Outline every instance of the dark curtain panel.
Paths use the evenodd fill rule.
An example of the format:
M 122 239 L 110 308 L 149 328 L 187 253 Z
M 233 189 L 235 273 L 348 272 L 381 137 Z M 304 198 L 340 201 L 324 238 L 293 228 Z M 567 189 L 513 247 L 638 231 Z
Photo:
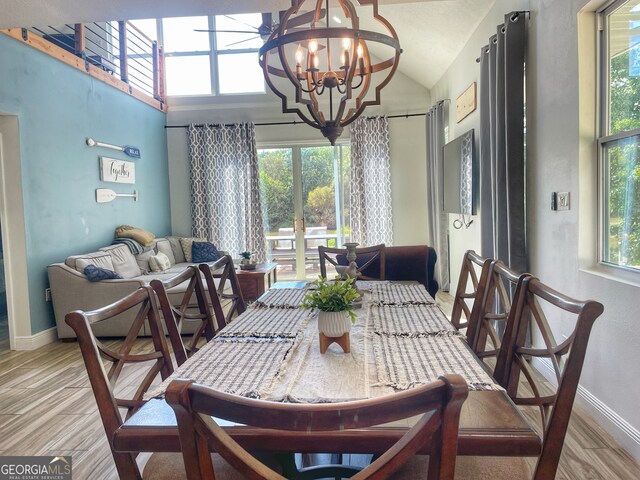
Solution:
M 497 34 L 490 39 L 489 45 L 482 48 L 480 59 L 481 76 L 480 83 L 480 154 L 481 176 L 480 183 L 482 256 L 501 260 L 514 270 L 522 272 L 527 271 L 525 197 L 525 108 L 524 103 L 527 14 L 520 12 L 505 15 L 505 23 L 497 27 Z
M 448 109 L 443 101 L 432 107 L 426 116 L 427 160 L 428 189 L 427 206 L 429 214 L 428 228 L 431 245 L 436 251 L 438 259 L 435 270 L 435 277 L 443 291 L 449 291 L 449 259 L 448 236 L 448 215 L 444 212 L 443 203 L 443 166 L 444 156 L 443 149 L 445 142 L 445 120 Z

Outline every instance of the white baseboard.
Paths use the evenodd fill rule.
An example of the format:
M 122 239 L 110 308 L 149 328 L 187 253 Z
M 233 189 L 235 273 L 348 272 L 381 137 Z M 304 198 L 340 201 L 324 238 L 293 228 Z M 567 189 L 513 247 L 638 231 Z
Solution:
M 636 461 L 640 461 L 640 431 L 624 419 L 608 406 L 579 384 L 577 391 L 576 403 L 595 419 L 594 420 L 618 441 L 621 445 Z M 551 382 L 556 384 L 555 374 L 550 359 L 532 358 L 532 365 Z
M 13 349 L 18 350 L 34 350 L 50 343 L 52 343 L 58 340 L 57 330 L 54 326 L 53 328 L 48 329 L 31 336 L 16 336 L 14 346 L 13 344 Z

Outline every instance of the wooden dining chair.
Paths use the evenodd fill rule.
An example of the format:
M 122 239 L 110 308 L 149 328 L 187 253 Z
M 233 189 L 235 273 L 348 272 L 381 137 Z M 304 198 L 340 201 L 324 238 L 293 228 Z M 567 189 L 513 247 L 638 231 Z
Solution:
M 356 256 L 357 271 L 361 274 L 358 278 L 362 280 L 385 280 L 385 244 L 380 244 L 374 246 L 355 249 Z M 336 266 L 347 266 L 348 262 L 346 258 L 347 253 L 347 249 L 341 248 L 333 248 L 322 246 L 318 246 L 319 260 L 321 275 L 323 278 L 327 278 L 327 267 L 326 263 Z
M 470 321 L 473 305 L 477 297 L 478 288 L 481 282 L 485 285 L 489 275 L 492 259 L 484 259 L 472 250 L 468 250 L 464 254 L 459 278 L 452 309 L 451 322 L 456 328 L 461 329 L 468 327 L 468 322 Z
M 246 309 L 246 305 L 233 261 L 230 255 L 226 255 L 217 261 L 211 264 L 200 264 L 199 268 L 203 275 L 210 302 L 213 307 L 217 324 L 219 330 L 231 321 L 233 317 L 242 314 Z M 217 287 L 214 279 L 218 280 Z M 226 308 L 226 315 L 222 312 Z
M 467 327 L 466 336 L 468 344 L 477 356 L 483 361 L 488 358 L 496 358 L 501 345 L 503 336 L 512 306 L 512 302 L 518 286 L 522 284 L 524 278 L 531 276 L 529 273 L 519 274 L 500 261 L 492 261 L 483 266 L 483 271 L 478 282 L 476 299 L 473 304 Z
M 194 265 L 190 265 L 180 273 L 166 280 L 153 279 L 150 284 L 157 296 L 165 325 L 175 357 L 177 365 L 182 365 L 188 357 L 197 351 L 199 342 L 204 338 L 208 341 L 212 339 L 217 331 L 217 327 L 207 300 L 203 281 L 198 268 Z M 179 304 L 174 305 L 168 295 L 170 290 L 182 284 L 186 284 L 183 296 Z M 197 322 L 194 332 L 189 339 L 183 339 L 182 330 L 184 322 Z
M 499 353 L 494 376 L 499 383 L 505 386 L 509 395 L 517 405 L 533 406 L 539 409 L 543 433 L 543 447 L 533 475 L 534 480 L 554 479 L 556 473 L 574 401 L 590 335 L 594 322 L 604 311 L 603 305 L 593 300 L 581 301 L 569 297 L 554 290 L 536 278 L 530 276 L 523 279 L 522 286 L 514 300 L 515 315 L 516 321 L 509 321 Z M 561 332 L 567 336 L 558 342 L 544 312 L 555 314 L 556 332 Z M 548 370 L 551 381 L 545 381 L 536 369 Z M 529 334 L 533 340 L 534 346 L 530 346 L 527 340 Z
M 122 299 L 102 308 L 90 311 L 74 311 L 66 315 L 65 321 L 75 331 L 91 385 L 119 476 L 123 479 L 137 479 L 142 478 L 136 462 L 136 454 L 119 453 L 114 450 L 112 442 L 113 434 L 124 423 L 120 409 L 126 410 L 126 420 L 144 404 L 143 396 L 159 374 L 163 380 L 174 371 L 167 343 L 161 328 L 158 311 L 153 290 L 149 287 L 142 287 Z M 116 351 L 98 340 L 92 332 L 92 325 L 110 320 L 125 312 L 135 312 L 135 318 L 125 339 Z M 121 375 L 126 364 L 151 362 L 147 372 L 136 385 L 127 385 L 128 389 L 134 388 L 134 394 L 123 399 L 115 393 Z M 138 352 L 134 350 L 135 340 L 147 321 L 152 335 L 152 351 Z M 172 478 L 154 471 L 155 478 Z M 109 369 L 105 370 L 103 359 L 112 363 Z M 153 473 L 150 468 L 145 477 Z
M 212 417 L 261 428 L 295 431 L 311 436 L 327 431 L 346 430 L 382 424 L 422 414 L 421 418 L 401 439 L 364 469 L 351 477 L 355 480 L 389 478 L 394 472 L 431 442 L 429 449 L 429 465 L 418 478 L 454 479 L 460 410 L 468 394 L 468 386 L 459 375 L 448 375 L 428 385 L 373 399 L 333 404 L 291 404 L 258 400 L 228 394 L 182 379 L 174 380 L 167 389 L 166 398 L 176 415 L 188 480 L 214 478 L 214 466 L 210 463 L 209 448 L 213 449 L 246 478 L 280 480 L 285 478 L 253 457 L 228 435 Z M 216 474 L 215 479 L 224 480 L 222 476 Z

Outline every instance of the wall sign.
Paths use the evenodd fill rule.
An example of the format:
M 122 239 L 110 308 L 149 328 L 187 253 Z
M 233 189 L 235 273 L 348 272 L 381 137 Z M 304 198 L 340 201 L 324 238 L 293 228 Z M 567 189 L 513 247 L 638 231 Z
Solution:
M 132 162 L 114 159 L 106 157 L 100 157 L 100 180 L 107 182 L 135 184 L 135 164 Z
M 456 122 L 459 123 L 471 113 L 476 110 L 476 82 L 474 82 L 456 99 Z

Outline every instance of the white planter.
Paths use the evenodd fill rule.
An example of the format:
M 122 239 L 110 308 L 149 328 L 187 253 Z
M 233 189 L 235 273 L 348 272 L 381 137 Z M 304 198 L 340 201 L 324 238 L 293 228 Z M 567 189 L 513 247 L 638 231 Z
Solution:
M 330 312 L 319 311 L 318 316 L 318 330 L 327 337 L 333 338 L 340 337 L 351 330 L 352 323 L 348 311 Z

